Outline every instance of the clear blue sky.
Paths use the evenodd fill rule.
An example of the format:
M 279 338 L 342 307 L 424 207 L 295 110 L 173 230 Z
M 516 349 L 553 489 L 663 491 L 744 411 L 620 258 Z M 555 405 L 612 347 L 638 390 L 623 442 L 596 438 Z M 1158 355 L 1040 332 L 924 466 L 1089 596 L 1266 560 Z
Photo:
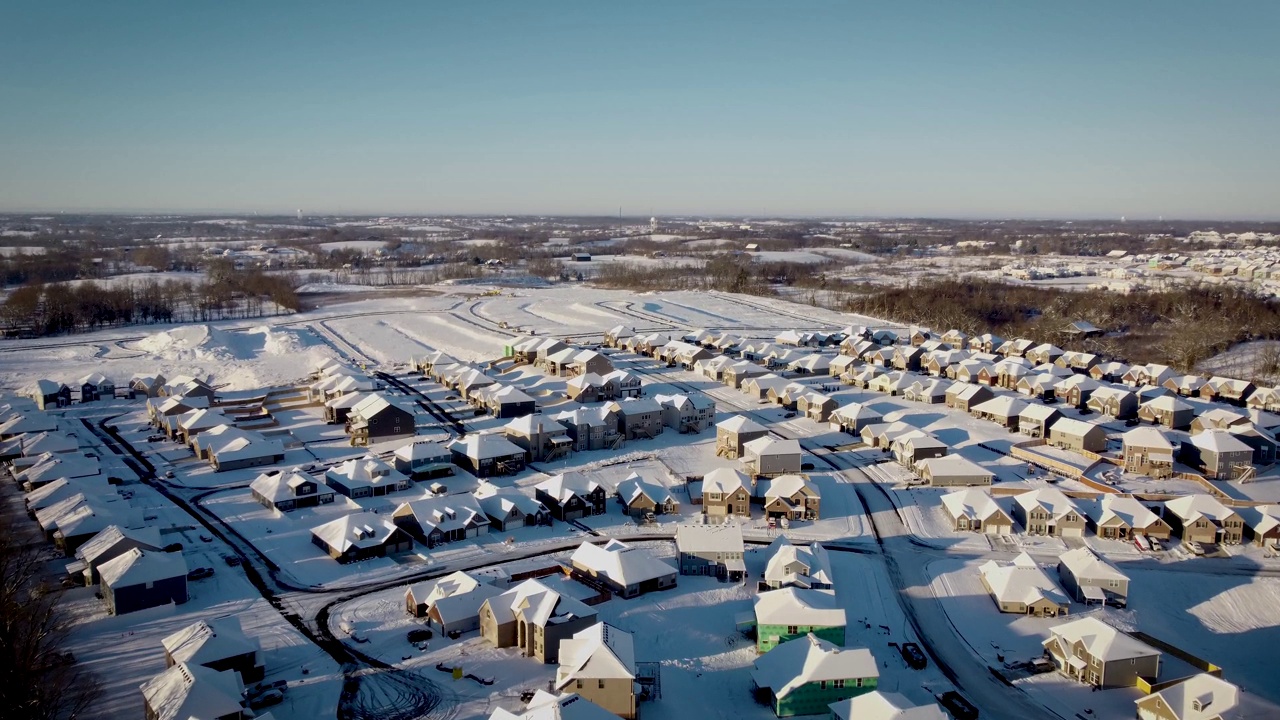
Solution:
M 93 2 L 0 0 L 0 209 L 484 213 L 668 214 L 1238 218 L 1280 218 L 1280 1 L 935 2 L 675 1 L 609 2 Z

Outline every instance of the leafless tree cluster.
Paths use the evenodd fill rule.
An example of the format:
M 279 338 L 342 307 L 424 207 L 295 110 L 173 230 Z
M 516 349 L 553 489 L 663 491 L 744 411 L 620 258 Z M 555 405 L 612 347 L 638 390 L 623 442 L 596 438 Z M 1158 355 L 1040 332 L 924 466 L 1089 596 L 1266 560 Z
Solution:
M 59 720 L 75 718 L 89 708 L 101 693 L 101 686 L 94 676 L 77 664 L 68 647 L 68 627 L 59 605 L 60 589 L 48 583 L 46 568 L 48 560 L 43 544 L 31 535 L 28 524 L 14 522 L 10 514 L 0 515 L 0 714 L 7 720 Z

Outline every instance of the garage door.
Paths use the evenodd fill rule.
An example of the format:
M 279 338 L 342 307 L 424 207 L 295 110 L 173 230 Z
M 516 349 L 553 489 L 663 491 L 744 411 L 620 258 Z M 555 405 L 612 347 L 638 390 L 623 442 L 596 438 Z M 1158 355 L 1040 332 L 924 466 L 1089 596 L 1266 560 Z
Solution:
M 1083 537 L 1084 533 L 1083 528 L 1076 527 L 1072 528 L 1063 528 L 1060 534 L 1064 537 L 1072 537 L 1074 538 Z

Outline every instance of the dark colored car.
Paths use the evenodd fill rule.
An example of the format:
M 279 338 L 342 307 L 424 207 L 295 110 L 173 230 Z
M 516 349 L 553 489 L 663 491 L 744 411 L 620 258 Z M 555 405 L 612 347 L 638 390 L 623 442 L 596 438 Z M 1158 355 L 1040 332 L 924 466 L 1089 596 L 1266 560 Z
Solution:
M 432 630 L 420 628 L 418 629 L 410 630 L 407 634 L 407 640 L 411 643 L 416 643 L 426 641 L 432 639 L 433 635 Z
M 169 552 L 181 552 L 184 546 L 180 543 L 172 543 L 164 546 L 163 551 L 168 553 Z
M 914 669 L 924 669 L 928 663 L 927 658 L 920 647 L 916 643 L 910 642 L 900 644 L 899 648 L 900 654 L 908 666 Z
M 231 567 L 236 567 L 242 564 L 242 560 L 240 557 L 233 555 L 228 554 L 221 556 L 226 564 Z
M 284 698 L 284 693 L 278 689 L 272 689 L 250 699 L 249 703 L 250 709 L 255 710 L 275 705 L 281 703 Z
M 187 575 L 187 580 L 199 580 L 211 577 L 215 574 L 213 568 L 205 567 L 199 567 L 190 571 Z
M 957 720 L 977 720 L 979 716 L 979 711 L 975 706 L 957 692 L 953 691 L 948 691 L 938 697 L 939 703 Z

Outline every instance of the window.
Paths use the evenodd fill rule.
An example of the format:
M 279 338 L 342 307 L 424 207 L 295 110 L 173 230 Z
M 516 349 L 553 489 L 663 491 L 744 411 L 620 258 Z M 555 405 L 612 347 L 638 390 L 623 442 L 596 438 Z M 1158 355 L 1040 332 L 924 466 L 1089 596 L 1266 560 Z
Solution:
M 840 689 L 844 688 L 846 681 L 843 679 L 836 679 L 833 683 L 833 688 Z
M 576 685 L 577 689 L 583 689 L 584 682 L 580 679 L 579 678 L 576 682 Z
M 820 689 L 824 689 L 823 690 L 827 689 L 827 681 L 823 680 L 821 681 L 820 682 Z
M 603 679 L 599 679 L 598 682 L 598 689 L 604 689 L 605 685 L 605 680 Z
M 797 634 L 798 632 L 798 626 L 788 626 L 788 631 L 787 629 L 788 634 Z
M 857 678 L 855 682 L 856 682 L 856 687 L 860 688 L 863 687 L 864 679 L 862 678 Z

